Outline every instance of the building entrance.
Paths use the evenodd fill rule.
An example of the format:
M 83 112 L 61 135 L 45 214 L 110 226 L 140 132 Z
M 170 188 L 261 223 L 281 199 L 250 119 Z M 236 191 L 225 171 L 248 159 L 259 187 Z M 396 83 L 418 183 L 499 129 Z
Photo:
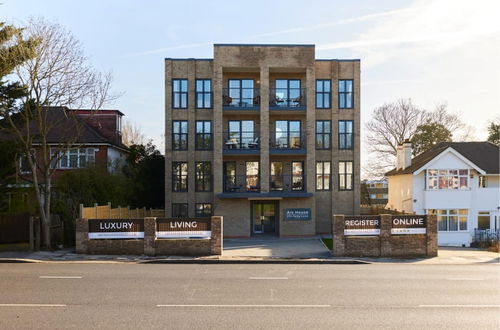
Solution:
M 272 234 L 277 233 L 277 213 L 278 207 L 276 202 L 261 201 L 253 201 L 252 204 L 252 234 L 259 234 L 268 233 Z

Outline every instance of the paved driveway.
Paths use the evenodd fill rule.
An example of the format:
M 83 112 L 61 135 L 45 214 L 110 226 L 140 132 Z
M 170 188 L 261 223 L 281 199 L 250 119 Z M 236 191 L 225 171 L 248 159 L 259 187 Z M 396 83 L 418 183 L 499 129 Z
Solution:
M 328 258 L 332 256 L 328 250 L 324 245 L 319 237 L 305 238 L 288 238 L 266 237 L 260 238 L 255 237 L 246 239 L 224 239 L 224 247 L 223 256 L 254 257 L 269 257 L 292 258 Z

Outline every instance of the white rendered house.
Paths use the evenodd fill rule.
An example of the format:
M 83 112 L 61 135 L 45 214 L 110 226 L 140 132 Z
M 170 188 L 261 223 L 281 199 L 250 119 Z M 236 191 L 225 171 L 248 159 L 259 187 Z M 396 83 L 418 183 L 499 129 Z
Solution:
M 397 149 L 397 167 L 386 174 L 389 183 L 388 202 L 387 206 L 392 209 L 419 214 L 438 214 L 438 245 L 443 246 L 470 246 L 475 229 L 490 230 L 500 230 L 500 201 L 499 146 L 489 142 L 451 142 L 441 143 L 412 159 L 411 154 L 411 144 L 407 141 Z

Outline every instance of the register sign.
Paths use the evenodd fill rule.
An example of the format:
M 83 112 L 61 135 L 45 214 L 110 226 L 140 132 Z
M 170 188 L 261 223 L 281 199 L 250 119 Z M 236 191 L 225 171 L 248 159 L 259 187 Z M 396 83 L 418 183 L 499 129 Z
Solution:
M 380 216 L 345 216 L 344 221 L 344 235 L 349 236 L 367 236 L 380 235 Z

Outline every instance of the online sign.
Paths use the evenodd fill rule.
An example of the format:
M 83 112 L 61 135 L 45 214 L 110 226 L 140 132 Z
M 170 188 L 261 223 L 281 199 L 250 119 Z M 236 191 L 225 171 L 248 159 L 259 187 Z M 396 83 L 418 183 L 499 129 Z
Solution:
M 89 239 L 144 239 L 144 219 L 88 219 L 89 231 Z
M 392 223 L 391 234 L 399 235 L 402 234 L 426 234 L 426 215 L 393 215 L 392 218 Z
M 380 235 L 380 216 L 345 216 L 344 221 L 344 235 L 348 236 L 369 235 Z
M 156 238 L 211 238 L 211 218 L 173 218 L 171 219 L 157 219 Z

